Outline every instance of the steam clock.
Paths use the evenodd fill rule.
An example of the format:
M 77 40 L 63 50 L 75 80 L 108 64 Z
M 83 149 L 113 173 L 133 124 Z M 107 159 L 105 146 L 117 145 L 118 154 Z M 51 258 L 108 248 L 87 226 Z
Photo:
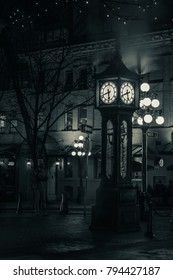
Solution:
M 100 111 L 102 119 L 102 138 L 101 175 L 101 182 L 96 194 L 96 202 L 92 209 L 91 230 L 97 228 L 112 228 L 117 231 L 124 231 L 135 230 L 139 228 L 138 221 L 138 210 L 136 198 L 136 191 L 133 187 L 131 182 L 132 176 L 132 116 L 134 111 L 138 108 L 139 98 L 139 76 L 135 73 L 131 72 L 124 64 L 119 53 L 117 53 L 109 67 L 102 73 L 96 75 L 96 108 Z

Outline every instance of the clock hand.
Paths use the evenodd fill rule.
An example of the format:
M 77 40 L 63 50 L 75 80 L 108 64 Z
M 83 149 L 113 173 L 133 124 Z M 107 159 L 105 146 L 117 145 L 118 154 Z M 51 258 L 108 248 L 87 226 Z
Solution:
M 121 95 L 123 96 L 127 95 L 128 100 L 129 98 L 130 91 L 127 90 L 126 92 Z
M 110 96 L 111 90 L 107 89 L 107 92 L 103 95 L 107 94 L 108 95 L 108 99 L 110 99 Z
M 108 91 L 101 94 L 104 95 L 111 93 L 109 92 L 111 92 L 108 88 L 107 90 Z
M 110 98 L 110 94 L 111 92 L 108 88 L 107 90 L 108 98 Z

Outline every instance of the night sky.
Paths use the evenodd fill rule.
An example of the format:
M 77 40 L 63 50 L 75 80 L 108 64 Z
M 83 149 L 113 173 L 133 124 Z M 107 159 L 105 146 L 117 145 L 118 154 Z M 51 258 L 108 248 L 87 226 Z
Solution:
M 94 19 L 99 16 L 102 22 L 110 22 L 114 25 L 119 24 L 131 26 L 133 27 L 138 24 L 138 28 L 135 28 L 136 32 L 148 31 L 148 28 L 142 28 L 145 26 L 149 27 L 154 30 L 161 29 L 167 29 L 172 28 L 173 24 L 173 10 L 172 12 L 173 2 L 170 0 L 118 0 L 120 1 L 112 0 L 48 0 L 50 1 L 42 0 L 0 0 L 0 17 L 4 20 L 11 24 L 23 27 L 29 21 L 31 25 L 40 22 L 44 24 L 55 24 L 60 20 L 68 21 L 66 19 L 72 16 L 72 6 L 74 9 L 76 18 L 90 18 L 93 22 L 93 29 L 94 27 Z

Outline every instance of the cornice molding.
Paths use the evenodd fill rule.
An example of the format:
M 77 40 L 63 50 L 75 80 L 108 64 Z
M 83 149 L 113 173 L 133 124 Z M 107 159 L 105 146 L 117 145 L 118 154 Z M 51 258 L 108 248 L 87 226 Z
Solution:
M 166 30 L 142 34 L 136 36 L 132 36 L 126 37 L 126 42 L 131 46 L 137 46 L 154 47 L 163 46 L 167 45 L 171 43 L 173 39 L 173 31 L 172 29 L 170 30 Z
M 128 47 L 139 47 L 152 48 L 160 46 L 167 46 L 172 44 L 173 38 L 173 30 L 171 29 L 172 30 L 167 30 L 156 32 L 142 34 L 134 36 L 126 36 L 122 37 L 121 44 L 121 49 L 123 50 L 127 48 Z M 105 40 L 87 43 L 75 45 L 72 46 L 72 54 L 79 55 L 90 55 L 94 54 L 98 52 L 104 53 L 113 51 L 114 53 L 116 44 L 116 39 L 108 39 L 110 40 Z

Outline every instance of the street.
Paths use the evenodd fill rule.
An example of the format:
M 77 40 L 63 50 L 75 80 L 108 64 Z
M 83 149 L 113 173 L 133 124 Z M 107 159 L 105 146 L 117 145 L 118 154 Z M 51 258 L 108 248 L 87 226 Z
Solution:
M 0 213 L 0 259 L 72 259 L 99 259 L 127 259 L 131 260 L 136 259 L 173 259 L 173 234 L 169 220 L 170 211 L 158 212 L 163 214 L 158 216 L 158 213 L 153 213 L 153 231 L 156 235 L 152 239 L 145 237 L 146 227 L 146 222 L 141 224 L 140 230 L 136 232 L 121 233 L 102 231 L 91 232 L 89 228 L 90 224 L 90 213 L 85 218 L 82 213 L 65 215 L 60 215 L 55 211 L 50 211 L 49 216 L 37 216 L 31 211 L 27 211 L 22 214 L 17 214 L 10 211 L 6 213 Z

